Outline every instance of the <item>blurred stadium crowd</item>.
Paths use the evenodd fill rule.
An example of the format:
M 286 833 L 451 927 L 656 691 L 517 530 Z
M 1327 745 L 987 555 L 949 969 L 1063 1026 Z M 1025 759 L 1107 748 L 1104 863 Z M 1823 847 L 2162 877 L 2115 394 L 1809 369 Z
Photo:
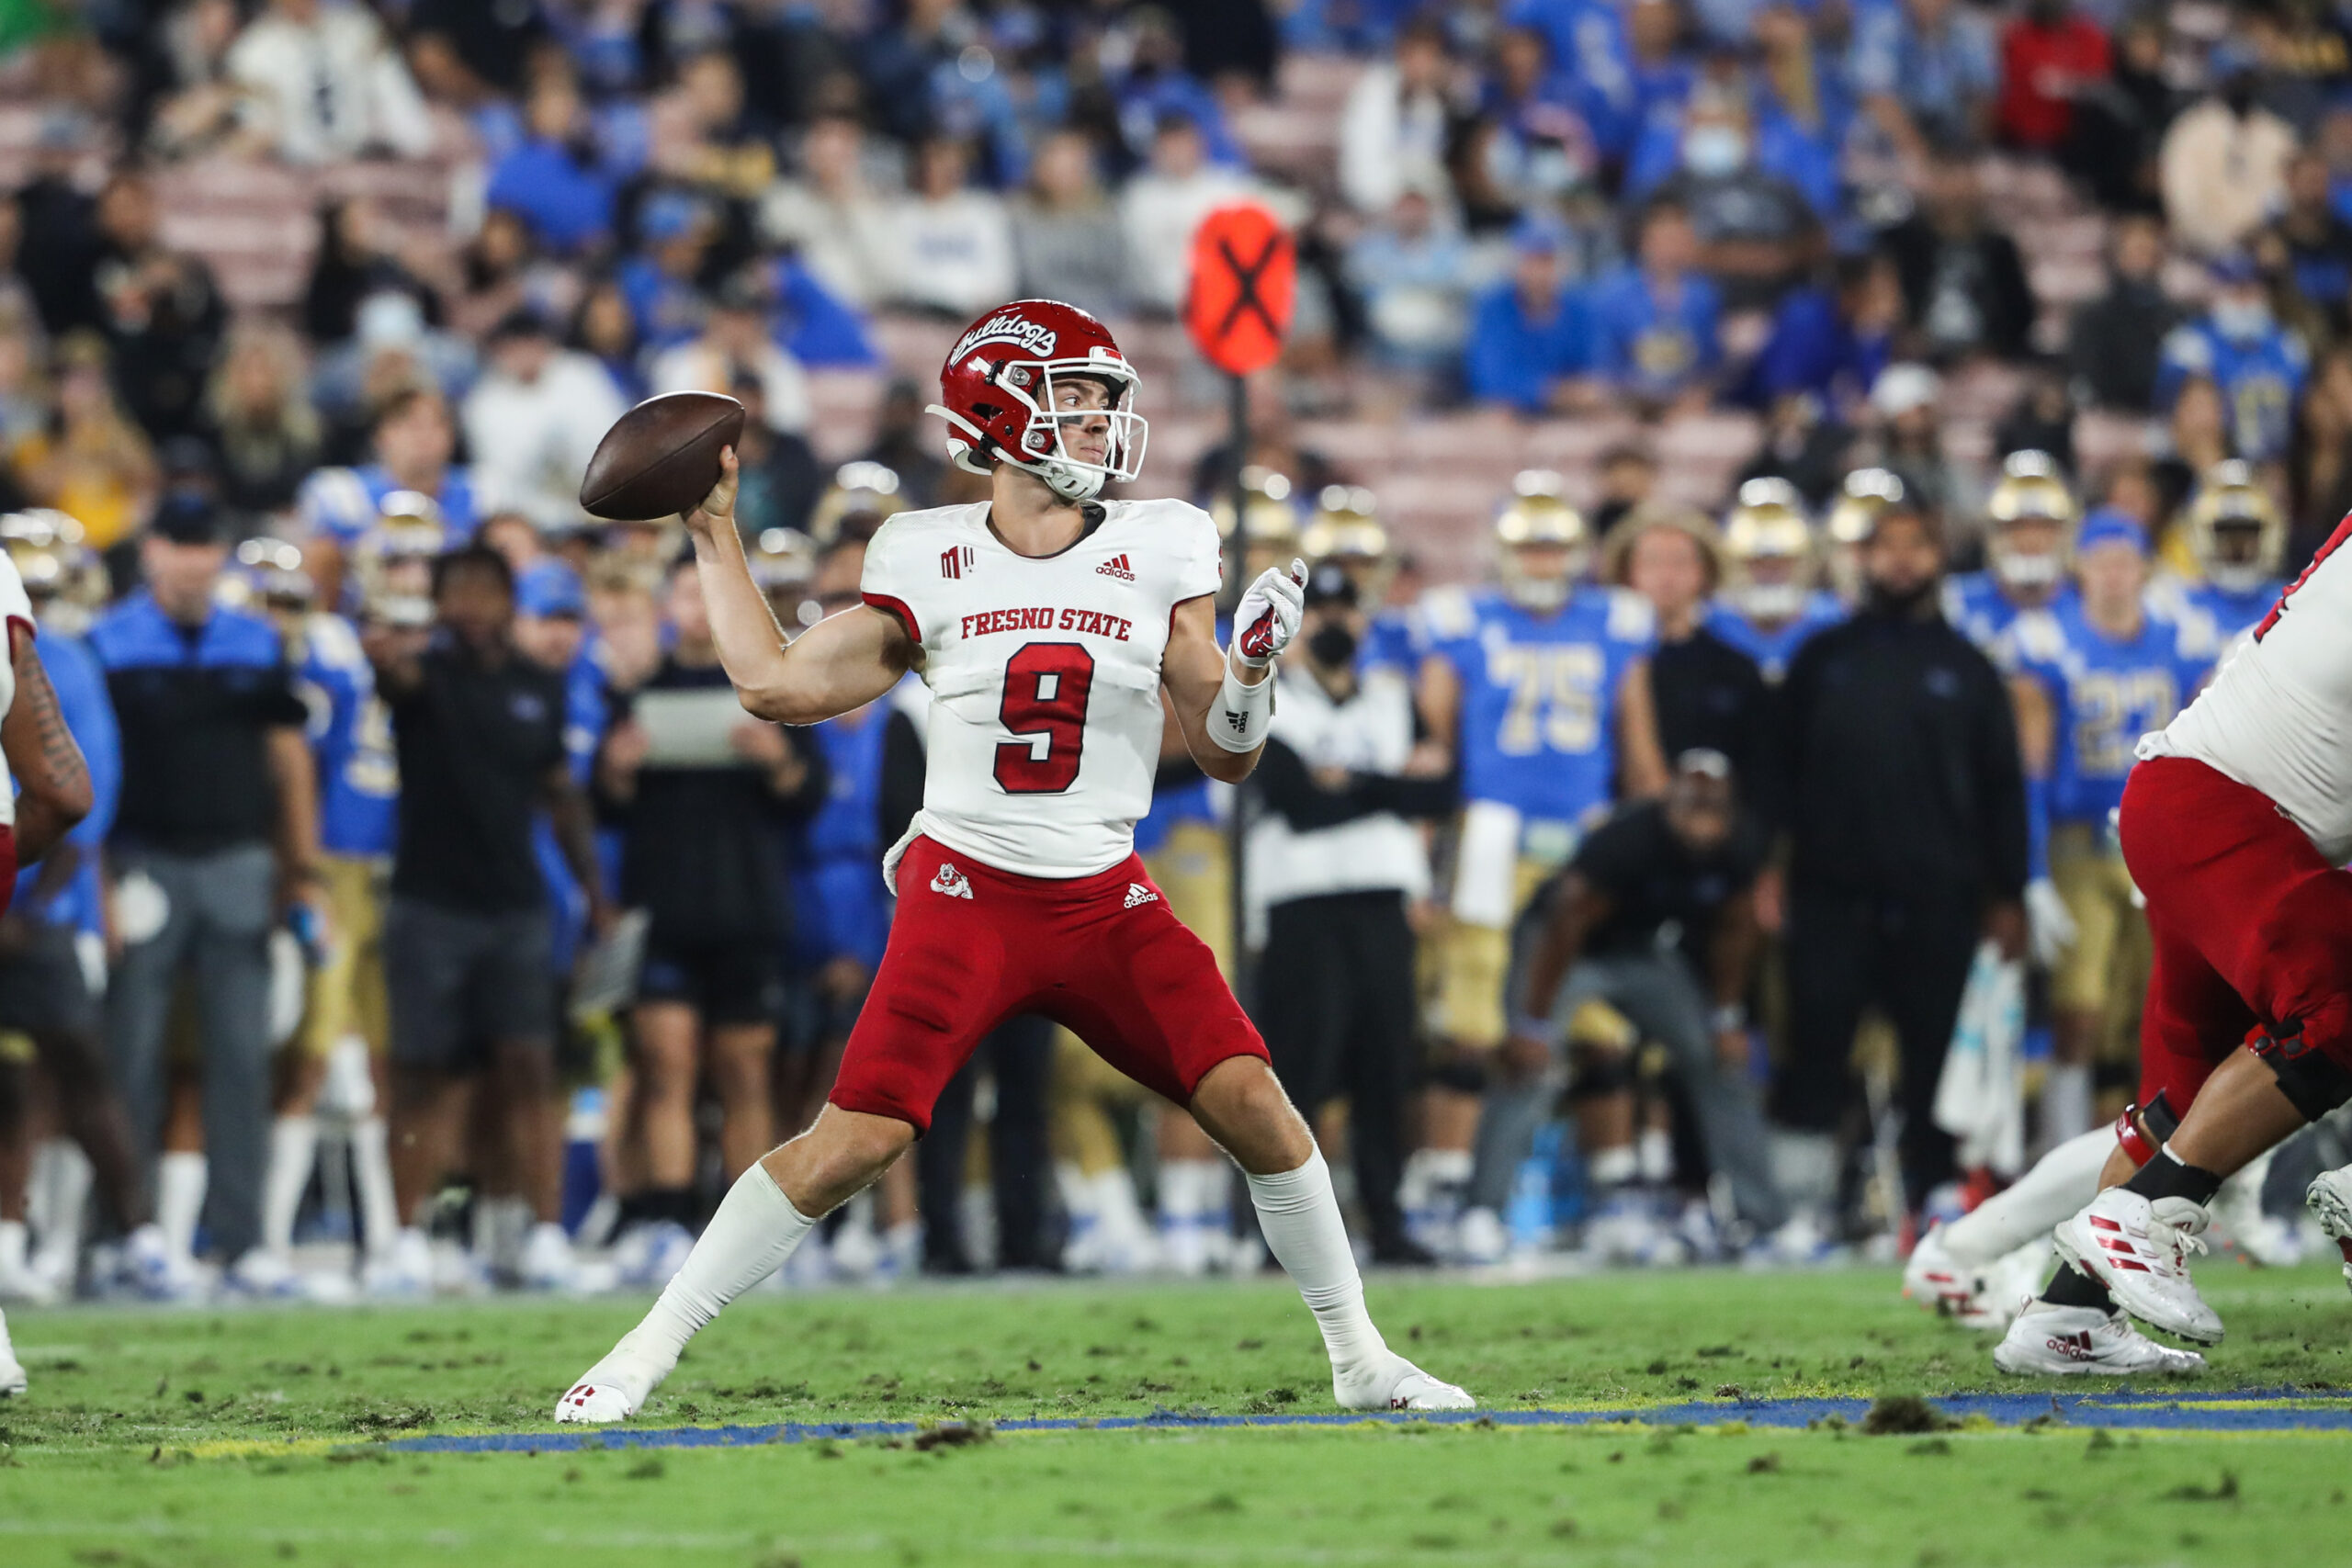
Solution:
M 1108 0 L 14 0 L 0 11 L 0 505 L 105 808 L 18 892 L 0 948 L 0 1294 L 401 1292 L 664 1279 L 724 1182 L 815 1111 L 890 921 L 876 863 L 920 799 L 922 689 L 806 733 L 711 719 L 716 660 L 674 528 L 595 525 L 575 502 L 587 452 L 623 407 L 662 389 L 730 391 L 750 407 L 739 520 L 787 628 L 855 603 L 864 541 L 895 510 L 975 498 L 920 411 L 956 328 L 1006 298 L 1054 297 L 1101 313 L 1145 376 L 1153 439 L 1137 492 L 1246 507 L 1252 562 L 1321 562 L 1278 746 L 1241 802 L 1171 754 L 1139 843 L 1178 911 L 1245 973 L 1315 979 L 1314 1000 L 1258 1007 L 1286 1081 L 1352 1157 L 1366 1247 L 1382 1261 L 1489 1260 L 1558 1246 L 1647 1263 L 1893 1244 L 2128 1098 L 2143 934 L 2104 824 L 2136 735 L 2161 725 L 2352 505 L 2352 20 L 2317 1 L 1974 5 L 1960 0 L 1208 0 L 1162 6 Z M 1215 1148 L 1041 1022 L 992 1037 L 912 1160 L 794 1261 L 809 1278 L 1000 1267 L 1195 1272 L 1258 1258 Z M 1269 203 L 1300 240 L 1298 314 L 1284 363 L 1253 380 L 1245 450 L 1177 322 L 1193 227 L 1234 198 Z M 1939 1121 L 1931 1106 L 1956 1025 L 1984 1053 L 1985 975 L 2024 966 L 2029 1082 Z M 403 718 L 420 646 L 454 637 L 548 674 Z M 628 908 L 650 916 L 634 1006 L 571 1007 L 574 959 Z M 546 739 L 548 776 L 481 816 L 398 805 L 409 765 L 447 802 Z M 475 919 L 400 950 L 403 899 Z M 357 1244 L 351 1271 L 297 1267 L 301 1242 Z M 1234 813 L 1246 821 L 1243 929 L 1234 928 Z M 508 829 L 528 835 L 537 885 L 515 889 Z

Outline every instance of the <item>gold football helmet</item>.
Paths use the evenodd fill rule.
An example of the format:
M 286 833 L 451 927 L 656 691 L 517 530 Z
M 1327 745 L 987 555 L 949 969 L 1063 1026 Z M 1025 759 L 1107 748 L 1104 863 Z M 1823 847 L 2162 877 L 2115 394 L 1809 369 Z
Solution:
M 1744 616 L 1770 626 L 1794 619 L 1804 609 L 1819 570 L 1815 539 L 1798 491 L 1785 479 L 1761 477 L 1744 483 L 1724 522 L 1722 537 L 1734 571 L 1724 595 Z
M 2071 566 L 2073 536 L 2080 516 L 2078 504 L 2053 458 L 2041 451 L 2022 450 L 2011 454 L 2003 463 L 2003 477 L 1995 487 L 1987 503 L 1986 561 L 1996 580 L 2003 589 L 2034 594 L 2056 589 Z
M 2279 577 L 2287 544 L 2288 525 L 2277 504 L 2245 461 L 2233 459 L 2215 465 L 2204 477 L 2187 513 L 2188 541 L 2191 555 L 2208 581 L 2231 592 L 2249 592 Z
M 1531 469 L 1515 476 L 1510 495 L 1499 509 L 1494 525 L 1501 581 L 1506 593 L 1523 607 L 1540 612 L 1556 609 L 1567 602 L 1577 582 L 1589 575 L 1593 554 L 1591 531 L 1583 514 L 1565 499 L 1561 476 L 1554 471 Z

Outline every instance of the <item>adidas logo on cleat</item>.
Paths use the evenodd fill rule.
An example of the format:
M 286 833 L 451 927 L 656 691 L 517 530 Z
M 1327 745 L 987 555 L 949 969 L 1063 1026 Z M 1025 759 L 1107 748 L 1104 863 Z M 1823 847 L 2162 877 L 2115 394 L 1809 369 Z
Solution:
M 2053 1352 L 2067 1359 L 2086 1362 L 2092 1359 L 2094 1355 L 2090 1334 L 2086 1331 L 2053 1336 L 2045 1340 L 2046 1347 Z
M 1144 904 L 1159 900 L 1156 891 L 1141 884 L 1130 883 L 1125 899 L 1125 908 L 1131 909 Z
M 1132 582 L 1136 580 L 1136 575 L 1131 567 L 1127 557 L 1122 553 L 1099 565 L 1096 570 L 1099 574 Z
M 949 897 L 971 900 L 973 894 L 967 879 L 952 863 L 943 862 L 930 885 L 931 891 Z

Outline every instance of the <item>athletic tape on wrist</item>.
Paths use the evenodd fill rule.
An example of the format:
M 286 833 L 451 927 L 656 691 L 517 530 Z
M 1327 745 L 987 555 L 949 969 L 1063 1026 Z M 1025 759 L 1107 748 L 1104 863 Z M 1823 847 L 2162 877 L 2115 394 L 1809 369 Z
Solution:
M 1220 748 L 1237 754 L 1253 752 L 1265 741 L 1273 712 L 1273 678 L 1271 671 L 1255 685 L 1244 685 L 1228 661 L 1223 682 L 1206 725 L 1212 740 Z

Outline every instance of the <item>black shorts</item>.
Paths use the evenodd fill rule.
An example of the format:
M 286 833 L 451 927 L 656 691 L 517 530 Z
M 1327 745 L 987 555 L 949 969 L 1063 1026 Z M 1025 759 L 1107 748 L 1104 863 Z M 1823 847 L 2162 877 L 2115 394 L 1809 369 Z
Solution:
M 781 966 L 772 942 L 764 939 L 735 937 L 685 942 L 665 933 L 656 925 L 650 933 L 638 984 L 638 1001 L 683 1003 L 695 1009 L 707 1025 L 770 1024 L 778 1019 L 785 1002 Z
M 0 1028 L 35 1035 L 77 1034 L 95 1038 L 99 1026 L 100 1004 L 90 988 L 75 947 L 76 931 L 62 926 L 28 922 L 26 943 L 0 959 Z
M 481 1065 L 484 1049 L 494 1043 L 517 1043 L 552 1048 L 555 1029 L 551 917 L 545 909 L 474 915 L 397 896 L 387 912 L 383 955 L 390 1002 L 391 1057 L 401 1066 L 456 1071 Z

